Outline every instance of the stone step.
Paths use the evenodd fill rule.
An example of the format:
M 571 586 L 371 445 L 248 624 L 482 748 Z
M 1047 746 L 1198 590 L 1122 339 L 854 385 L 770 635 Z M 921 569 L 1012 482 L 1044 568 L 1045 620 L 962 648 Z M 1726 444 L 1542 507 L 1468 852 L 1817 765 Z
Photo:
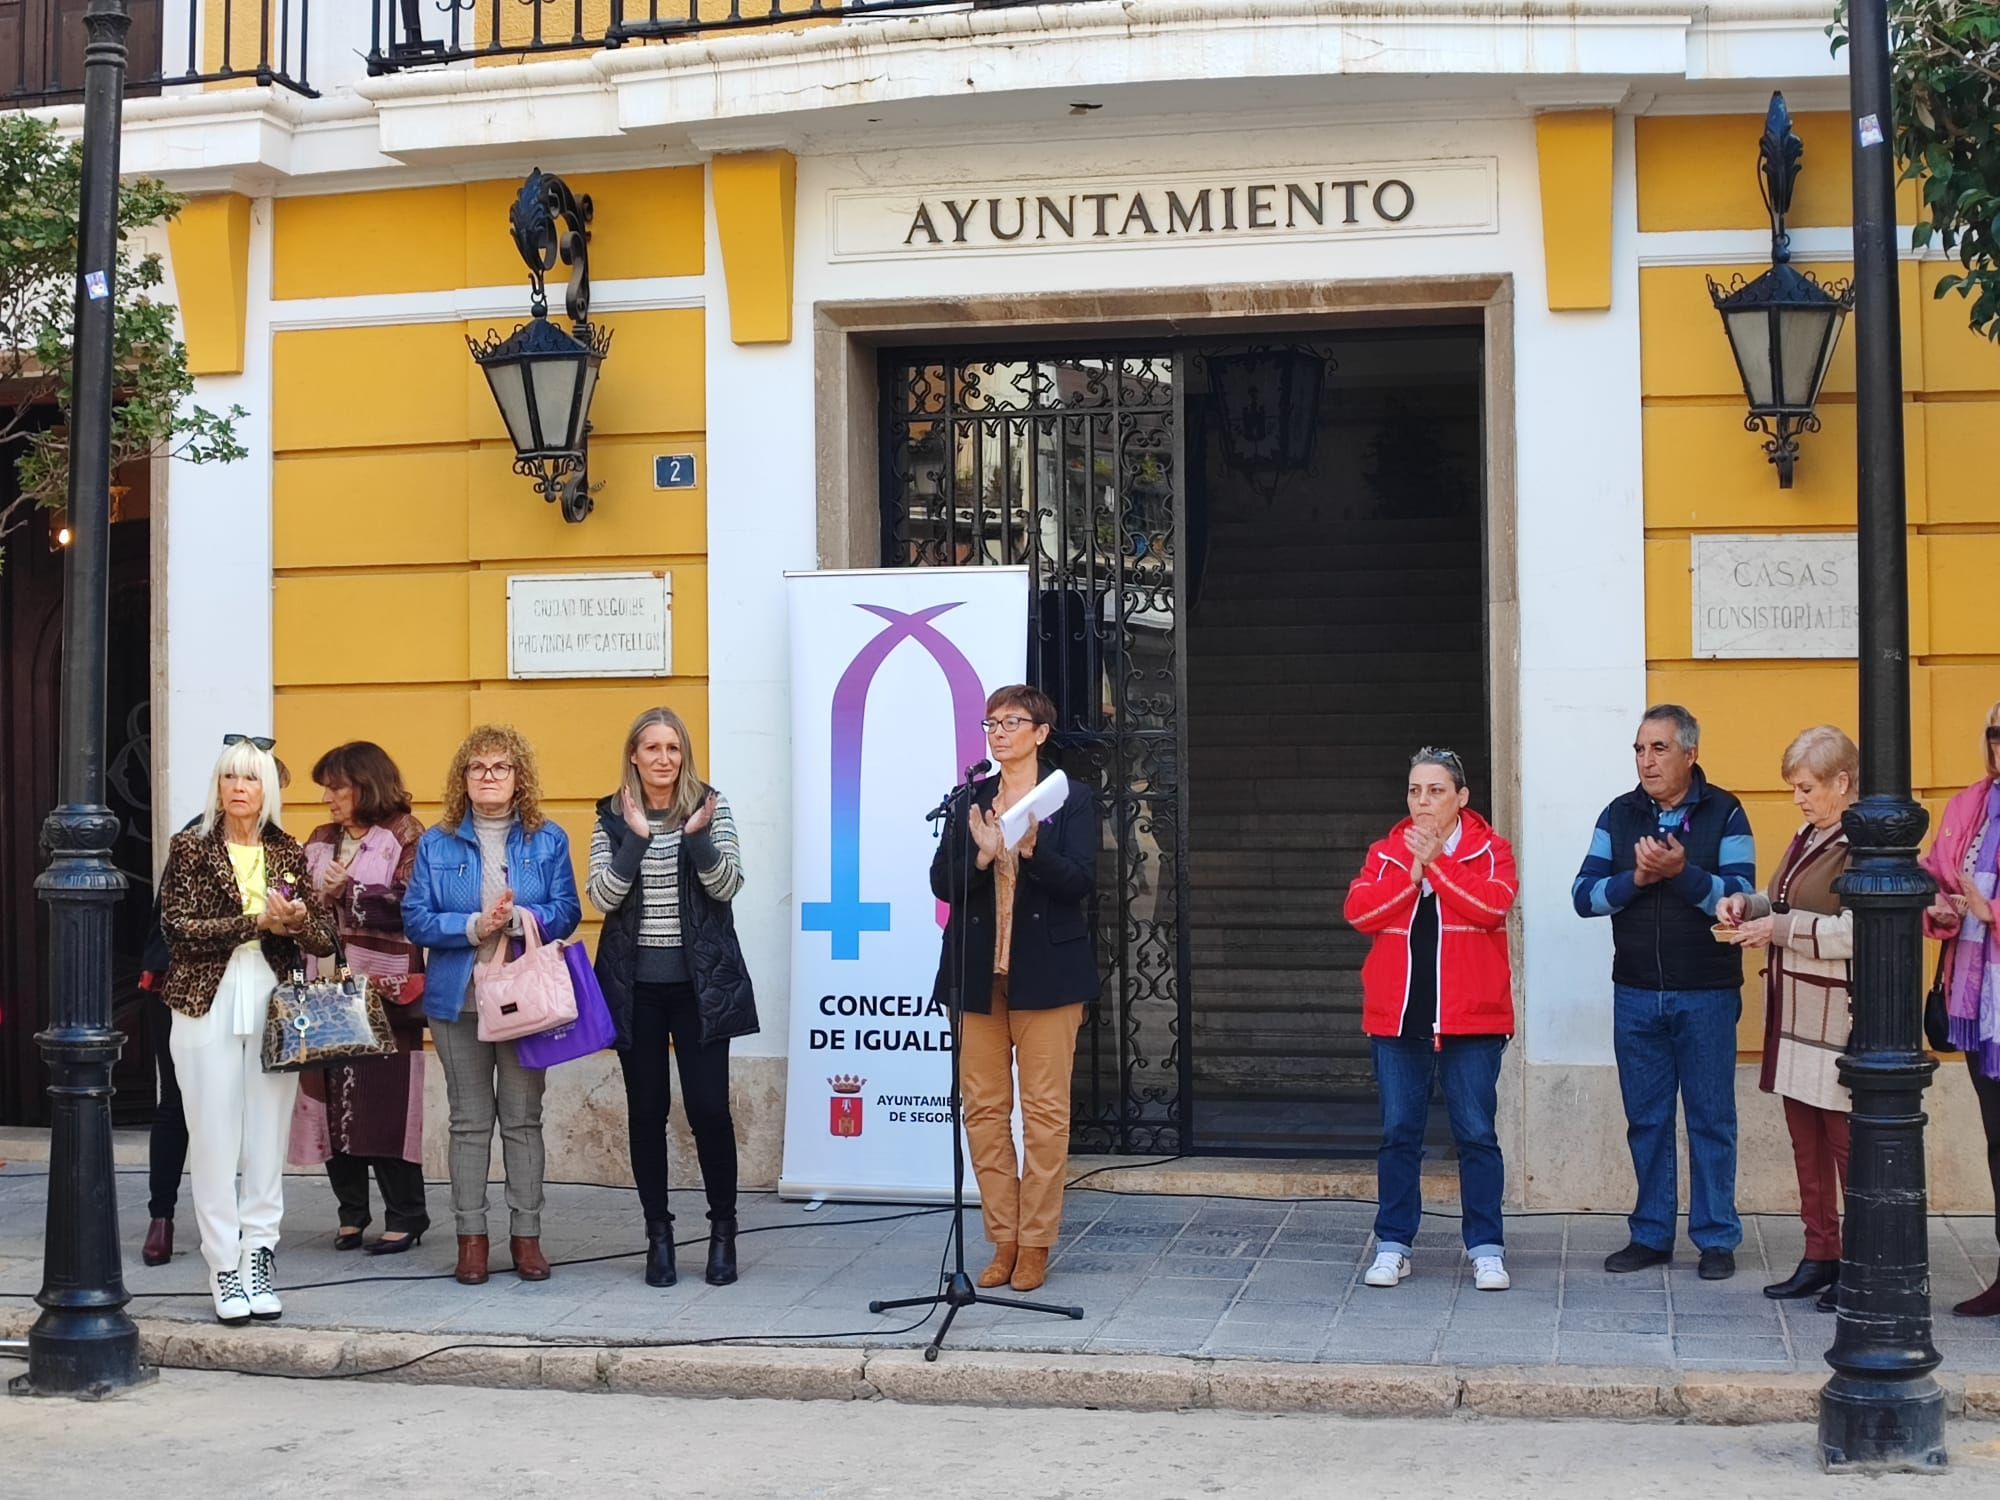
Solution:
M 1196 1156 L 1156 1164 L 1130 1165 L 1131 1158 L 1112 1156 L 1071 1156 L 1067 1165 L 1071 1183 L 1088 1176 L 1088 1188 L 1118 1193 L 1278 1199 L 1313 1198 L 1373 1200 L 1376 1190 L 1374 1166 L 1342 1158 L 1297 1158 L 1277 1161 L 1266 1157 Z M 1456 1166 L 1427 1164 L 1422 1173 L 1422 1192 L 1425 1205 L 1455 1205 L 1458 1201 L 1458 1180 Z

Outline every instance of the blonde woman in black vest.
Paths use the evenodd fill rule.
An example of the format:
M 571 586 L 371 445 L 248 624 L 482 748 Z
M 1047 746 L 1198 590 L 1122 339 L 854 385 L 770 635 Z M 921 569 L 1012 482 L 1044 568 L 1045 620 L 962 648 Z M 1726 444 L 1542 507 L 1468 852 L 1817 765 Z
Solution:
M 704 1280 L 719 1287 L 737 1280 L 736 1239 L 737 1146 L 729 1096 L 729 1041 L 758 1031 L 754 995 L 735 930 L 731 901 L 745 882 L 736 827 L 728 802 L 700 779 L 687 726 L 673 710 L 662 706 L 640 714 L 628 734 L 621 757 L 622 787 L 597 805 L 586 894 L 606 919 L 595 968 L 615 1023 L 627 1095 L 631 1165 L 645 1215 L 647 1284 L 664 1288 L 676 1282 L 666 1131 L 671 1100 L 670 1053 L 679 1070 L 683 1100 L 707 1196 L 710 1237 Z

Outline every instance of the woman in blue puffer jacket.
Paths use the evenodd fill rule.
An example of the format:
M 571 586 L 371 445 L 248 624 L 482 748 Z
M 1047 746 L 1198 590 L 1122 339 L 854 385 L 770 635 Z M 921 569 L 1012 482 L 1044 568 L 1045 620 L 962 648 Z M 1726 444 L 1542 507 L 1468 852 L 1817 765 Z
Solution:
M 521 913 L 532 916 L 544 941 L 565 939 L 577 929 L 581 913 L 567 835 L 539 807 L 540 786 L 532 749 L 511 726 L 480 726 L 460 745 L 445 783 L 443 816 L 420 840 L 403 907 L 406 934 L 427 950 L 424 1007 L 446 1083 L 450 1118 L 450 1180 L 458 1240 L 457 1281 L 474 1286 L 488 1280 L 487 1173 L 496 1119 L 502 1141 L 512 1266 L 523 1281 L 546 1281 L 551 1271 L 539 1244 L 545 1158 L 541 1121 L 544 1073 L 520 1066 L 514 1042 L 481 1042 L 471 990 L 476 966 L 522 929 Z

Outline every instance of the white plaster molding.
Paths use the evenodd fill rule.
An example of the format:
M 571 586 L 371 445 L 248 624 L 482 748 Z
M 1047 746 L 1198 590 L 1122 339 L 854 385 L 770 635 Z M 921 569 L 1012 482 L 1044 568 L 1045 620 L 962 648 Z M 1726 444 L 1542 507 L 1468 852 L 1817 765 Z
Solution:
M 494 320 L 526 321 L 527 313 L 526 275 L 520 282 L 501 286 L 392 294 L 290 299 L 269 302 L 268 322 L 273 330 L 378 326 Z M 706 305 L 707 281 L 703 276 L 592 280 L 591 309 L 593 316 L 647 310 L 700 308 Z
M 1652 231 L 1637 235 L 1639 264 L 1650 266 L 1729 264 L 1770 264 L 1772 239 L 1767 229 L 1746 230 Z M 1853 253 L 1853 234 L 1848 227 L 1796 228 L 1790 231 L 1792 260 L 1803 266 L 1815 262 L 1851 260 Z M 1946 259 L 1933 251 L 1918 255 L 1912 251 L 1910 227 L 1897 227 L 1897 248 L 1902 259 Z

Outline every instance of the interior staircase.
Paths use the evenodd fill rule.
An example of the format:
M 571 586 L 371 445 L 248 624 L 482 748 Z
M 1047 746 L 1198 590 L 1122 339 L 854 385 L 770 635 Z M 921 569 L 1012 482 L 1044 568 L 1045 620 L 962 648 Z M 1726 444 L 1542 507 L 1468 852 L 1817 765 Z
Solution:
M 1341 920 L 1343 898 L 1367 848 L 1402 816 L 1407 759 L 1418 745 L 1449 745 L 1466 758 L 1482 806 L 1486 759 L 1483 545 L 1474 509 L 1466 521 L 1373 514 L 1325 523 L 1315 489 L 1267 500 L 1252 493 L 1213 507 L 1206 563 L 1188 620 L 1190 985 L 1197 1150 L 1371 1156 L 1379 1139 L 1376 1096 L 1361 1015 L 1360 968 L 1368 943 Z

